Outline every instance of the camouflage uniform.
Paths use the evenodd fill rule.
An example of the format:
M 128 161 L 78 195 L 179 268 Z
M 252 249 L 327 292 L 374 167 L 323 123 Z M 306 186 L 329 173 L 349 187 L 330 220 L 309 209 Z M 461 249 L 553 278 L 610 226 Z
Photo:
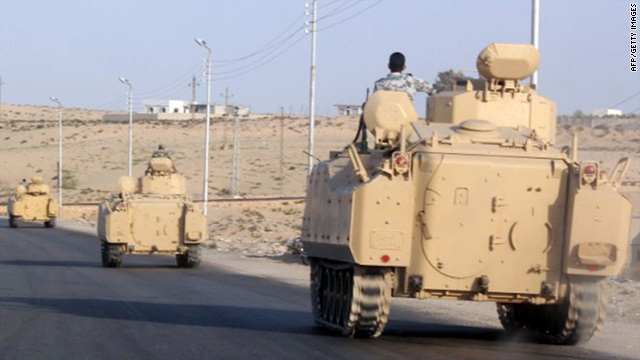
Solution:
M 415 77 L 411 74 L 404 75 L 399 72 L 392 72 L 385 77 L 380 79 L 375 82 L 374 91 L 384 90 L 393 91 L 405 91 L 409 96 L 412 102 L 413 101 L 417 92 L 424 92 L 430 95 L 434 93 L 434 89 L 431 84 L 421 79 Z
M 165 151 L 165 149 L 163 145 L 159 145 L 158 150 L 154 151 L 152 154 L 152 158 L 169 158 L 170 160 L 170 155 L 168 151 Z
M 161 150 L 157 150 L 152 153 L 152 158 L 171 158 L 169 152 Z

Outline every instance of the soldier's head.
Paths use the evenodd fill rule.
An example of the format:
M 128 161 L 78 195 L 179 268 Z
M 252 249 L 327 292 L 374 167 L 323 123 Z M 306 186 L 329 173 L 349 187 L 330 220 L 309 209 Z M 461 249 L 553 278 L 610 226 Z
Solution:
M 390 56 L 388 66 L 390 71 L 393 72 L 401 72 L 406 69 L 405 62 L 405 57 L 402 53 L 398 52 L 395 52 Z
M 158 150 L 164 150 L 164 146 L 163 145 L 159 145 L 158 148 Z

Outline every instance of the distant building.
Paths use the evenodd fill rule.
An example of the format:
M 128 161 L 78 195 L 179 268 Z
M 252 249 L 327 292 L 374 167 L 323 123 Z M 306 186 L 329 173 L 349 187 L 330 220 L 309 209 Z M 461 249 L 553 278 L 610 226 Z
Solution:
M 141 104 L 145 107 L 144 114 L 154 114 L 177 113 L 190 113 L 190 102 L 181 100 L 143 100 Z
M 592 115 L 600 117 L 611 116 L 622 116 L 623 114 L 622 110 L 612 109 L 596 109 L 592 114 Z
M 345 116 L 357 115 L 361 115 L 362 113 L 362 106 L 360 105 L 338 104 L 337 104 L 333 106 L 336 106 L 338 110 L 338 115 Z
M 198 114 L 206 114 L 206 104 L 201 104 L 180 100 L 143 100 L 142 103 L 144 107 L 144 114 L 188 114 L 194 112 Z M 210 106 L 211 116 L 218 116 L 233 113 L 235 106 L 229 105 L 226 109 L 224 105 L 215 105 L 213 104 Z M 238 114 L 242 116 L 251 114 L 249 108 L 244 106 L 238 106 Z

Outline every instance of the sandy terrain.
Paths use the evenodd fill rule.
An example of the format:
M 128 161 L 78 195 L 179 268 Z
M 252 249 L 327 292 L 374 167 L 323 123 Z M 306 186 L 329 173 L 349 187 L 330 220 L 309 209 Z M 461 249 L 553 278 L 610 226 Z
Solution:
M 263 115 L 254 115 L 249 118 L 241 118 L 240 175 L 239 194 L 247 197 L 304 196 L 307 164 L 307 157 L 303 152 L 307 145 L 307 120 L 303 118 L 281 118 Z M 104 112 L 82 109 L 64 109 L 64 171 L 64 203 L 99 202 L 116 189 L 118 178 L 126 173 L 128 124 L 124 123 L 105 123 L 100 120 Z M 57 152 L 57 109 L 50 107 L 20 106 L 3 104 L 0 126 L 0 169 L 11 170 L 0 172 L 0 203 L 13 191 L 15 184 L 21 179 L 36 175 L 42 176 L 55 188 Z M 242 247 L 235 242 L 250 241 L 279 241 L 298 237 L 304 204 L 300 201 L 270 201 L 257 203 L 210 203 L 210 222 L 211 236 L 221 249 Z M 159 144 L 163 144 L 172 153 L 177 167 L 187 178 L 189 191 L 196 199 L 201 198 L 204 132 L 204 122 L 200 121 L 138 121 L 134 126 L 134 176 L 139 176 L 146 167 L 146 160 Z M 572 126 L 558 126 L 558 146 L 570 145 L 573 131 L 579 135 L 579 160 L 598 160 L 610 171 L 620 157 L 630 156 L 632 161 L 626 180 L 640 180 L 640 162 L 636 161 L 640 150 L 640 126 L 614 127 L 599 126 L 595 128 Z M 218 117 L 212 121 L 210 198 L 229 198 L 232 150 L 232 118 Z M 353 138 L 357 125 L 357 117 L 318 119 L 316 126 L 316 155 L 322 159 L 328 158 L 329 151 L 340 149 Z M 93 222 L 96 218 L 96 207 L 68 207 L 66 211 L 68 217 L 80 217 Z M 623 192 L 640 210 L 640 186 L 624 186 Z
M 303 195 L 306 175 L 307 157 L 302 151 L 307 147 L 306 119 L 282 119 L 265 117 L 241 118 L 241 164 L 239 190 L 241 195 L 257 196 L 264 195 Z M 64 147 L 63 163 L 67 181 L 63 185 L 65 202 L 73 203 L 102 200 L 108 192 L 116 190 L 118 178 L 126 173 L 128 125 L 120 123 L 105 123 L 95 120 L 69 120 L 65 122 L 63 139 Z M 9 120 L 0 124 L 0 168 L 13 170 L 0 174 L 0 198 L 8 195 L 18 181 L 25 177 L 40 175 L 53 184 L 56 176 L 57 148 L 57 125 L 55 121 L 41 120 L 34 114 L 34 121 Z M 140 175 L 146 167 L 146 160 L 161 143 L 172 153 L 177 167 L 187 178 L 189 192 L 199 199 L 201 194 L 204 134 L 203 121 L 139 123 L 134 126 L 134 176 Z M 211 196 L 224 196 L 229 192 L 232 154 L 232 125 L 230 119 L 216 118 L 212 121 L 210 192 Z M 355 118 L 318 119 L 316 127 L 316 155 L 326 159 L 329 150 L 341 148 L 353 137 L 358 122 Z M 89 111 L 65 109 L 65 118 L 78 118 Z M 48 119 L 55 114 L 52 109 L 34 108 L 31 114 L 40 109 L 43 118 Z M 281 128 L 284 135 L 281 153 Z
M 271 116 L 254 116 L 241 119 L 240 173 L 239 192 L 241 196 L 304 196 L 307 166 L 307 157 L 302 151 L 307 145 L 306 120 L 297 118 L 275 118 Z M 102 113 L 79 109 L 64 109 L 64 117 L 77 120 L 64 120 L 63 190 L 65 203 L 99 202 L 116 190 L 119 177 L 126 174 L 128 125 L 123 123 L 104 123 L 98 120 Z M 57 135 L 56 108 L 3 105 L 3 121 L 0 125 L 0 169 L 12 169 L 0 173 L 0 202 L 4 202 L 21 179 L 37 175 L 49 182 L 55 192 L 57 152 Z M 210 203 L 210 226 L 212 239 L 221 240 L 220 246 L 234 248 L 230 241 L 253 240 L 278 241 L 298 237 L 304 205 L 302 201 L 290 201 L 254 203 L 247 205 L 228 203 Z M 140 176 L 146 167 L 146 161 L 159 144 L 163 144 L 171 153 L 178 169 L 187 179 L 189 192 L 197 199 L 201 198 L 204 133 L 203 121 L 170 122 L 137 122 L 134 129 L 134 176 Z M 232 150 L 232 119 L 214 118 L 212 124 L 211 153 L 210 198 L 229 198 Z M 316 126 L 316 155 L 327 159 L 330 150 L 342 148 L 354 136 L 357 123 L 357 118 L 318 119 Z M 65 217 L 79 217 L 92 221 L 96 221 L 96 207 L 66 206 Z

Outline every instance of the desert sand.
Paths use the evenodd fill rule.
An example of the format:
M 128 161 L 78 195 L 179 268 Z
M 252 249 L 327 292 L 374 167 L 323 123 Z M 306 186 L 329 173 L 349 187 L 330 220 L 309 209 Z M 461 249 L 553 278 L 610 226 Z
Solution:
M 240 118 L 240 170 L 239 197 L 304 197 L 307 168 L 307 122 L 306 118 L 283 118 L 271 115 L 254 115 Z M 126 175 L 128 123 L 101 122 L 103 111 L 63 108 L 64 128 L 63 137 L 64 203 L 97 203 L 116 190 L 119 177 Z M 4 202 L 22 178 L 40 175 L 55 188 L 57 153 L 57 108 L 20 105 L 3 105 L 0 126 L 0 189 L 0 202 Z M 302 200 L 243 203 L 210 203 L 210 229 L 212 238 L 227 241 L 219 245 L 234 247 L 227 242 L 247 240 L 280 241 L 298 236 L 304 207 Z M 137 121 L 134 126 L 134 141 L 133 174 L 138 177 L 143 173 L 148 157 L 161 143 L 170 151 L 178 169 L 187 177 L 189 191 L 196 200 L 202 198 L 202 180 L 204 133 L 204 121 Z M 626 180 L 640 181 L 640 126 L 596 127 L 558 126 L 558 146 L 570 145 L 572 132 L 579 135 L 579 160 L 598 160 L 610 172 L 619 158 L 627 156 L 633 159 Z M 225 117 L 217 117 L 212 119 L 210 190 L 210 199 L 230 199 L 233 119 Z M 319 118 L 316 123 L 315 154 L 320 159 L 328 159 L 329 151 L 342 149 L 356 134 L 358 117 Z M 69 218 L 80 217 L 93 222 L 96 218 L 96 206 L 68 207 L 64 215 Z M 623 186 L 621 190 L 640 210 L 640 185 Z

